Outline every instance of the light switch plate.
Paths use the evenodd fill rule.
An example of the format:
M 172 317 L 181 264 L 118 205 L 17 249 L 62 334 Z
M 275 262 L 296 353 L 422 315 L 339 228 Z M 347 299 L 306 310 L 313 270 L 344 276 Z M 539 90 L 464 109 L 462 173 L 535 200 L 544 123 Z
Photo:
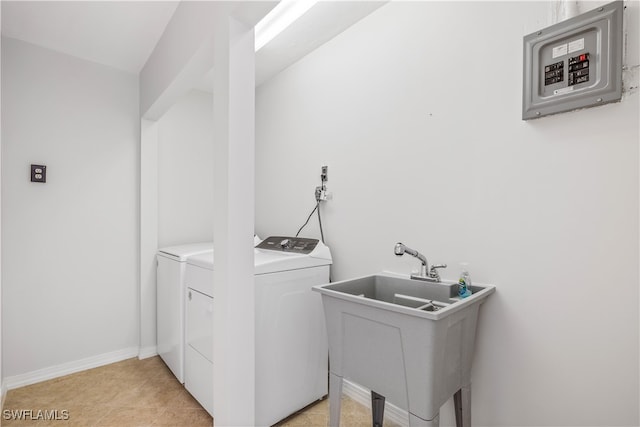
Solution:
M 622 91 L 623 1 L 615 1 L 531 34 L 524 37 L 523 104 L 522 120 L 534 119 L 552 114 L 614 102 L 621 99 Z

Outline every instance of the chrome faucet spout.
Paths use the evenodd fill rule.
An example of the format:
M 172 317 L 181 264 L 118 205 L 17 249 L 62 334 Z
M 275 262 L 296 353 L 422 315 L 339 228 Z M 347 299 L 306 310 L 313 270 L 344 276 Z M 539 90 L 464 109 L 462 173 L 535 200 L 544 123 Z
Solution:
M 394 248 L 395 255 L 400 256 L 406 253 L 419 259 L 422 263 L 421 267 L 420 274 L 412 274 L 410 278 L 415 279 L 433 282 L 440 282 L 441 278 L 437 270 L 441 268 L 446 268 L 447 264 L 441 264 L 433 265 L 429 270 L 428 262 L 425 256 L 421 254 L 417 251 L 408 247 L 398 241 Z
M 421 254 L 417 251 L 399 242 L 395 245 L 394 252 L 396 256 L 401 256 L 406 253 L 415 257 L 419 259 L 422 263 L 421 267 L 420 276 L 426 277 L 429 270 L 428 266 L 428 262 L 425 256 Z

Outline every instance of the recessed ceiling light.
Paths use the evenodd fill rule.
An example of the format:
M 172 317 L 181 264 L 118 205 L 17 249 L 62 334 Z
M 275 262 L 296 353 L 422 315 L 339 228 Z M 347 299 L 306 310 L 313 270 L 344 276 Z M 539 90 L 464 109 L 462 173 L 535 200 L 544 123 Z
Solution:
M 269 12 L 255 27 L 255 50 L 256 52 L 309 10 L 319 0 L 281 0 L 276 7 Z

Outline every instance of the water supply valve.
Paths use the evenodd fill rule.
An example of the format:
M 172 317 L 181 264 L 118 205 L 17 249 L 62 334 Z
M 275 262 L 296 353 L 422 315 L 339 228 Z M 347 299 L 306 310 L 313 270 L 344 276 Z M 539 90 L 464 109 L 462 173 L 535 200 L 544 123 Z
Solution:
M 323 186 L 317 186 L 315 190 L 315 197 L 317 202 L 332 200 L 333 194 L 325 189 L 327 188 Z

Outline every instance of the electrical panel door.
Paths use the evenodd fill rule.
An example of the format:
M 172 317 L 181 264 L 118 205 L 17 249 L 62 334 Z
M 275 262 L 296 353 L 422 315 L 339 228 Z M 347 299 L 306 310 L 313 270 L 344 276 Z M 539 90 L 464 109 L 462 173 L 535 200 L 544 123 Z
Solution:
M 531 119 L 567 111 L 599 105 L 620 100 L 622 92 L 622 35 L 623 1 L 615 1 L 586 13 L 559 23 L 524 37 L 524 61 L 523 120 Z

